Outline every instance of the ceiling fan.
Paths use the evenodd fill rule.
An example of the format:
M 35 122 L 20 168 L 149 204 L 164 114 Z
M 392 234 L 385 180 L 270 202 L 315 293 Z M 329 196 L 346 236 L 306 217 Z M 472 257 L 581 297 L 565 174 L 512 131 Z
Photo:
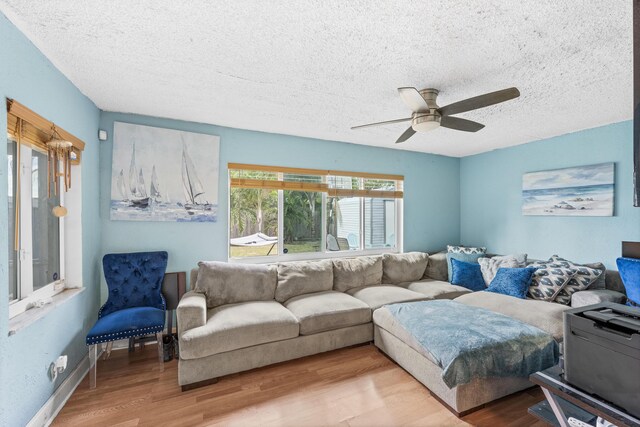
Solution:
M 437 89 L 429 88 L 420 91 L 413 87 L 400 87 L 398 91 L 402 100 L 412 111 L 411 117 L 361 125 L 352 127 L 352 129 L 396 123 L 407 121 L 411 121 L 411 126 L 397 139 L 396 143 L 402 143 L 418 132 L 422 132 L 432 130 L 440 126 L 456 130 L 468 132 L 476 132 L 482 129 L 484 125 L 470 120 L 454 117 L 453 115 L 489 106 L 510 100 L 520 96 L 519 90 L 514 87 L 485 94 L 463 100 L 441 107 L 437 105 L 436 100 L 439 92 Z

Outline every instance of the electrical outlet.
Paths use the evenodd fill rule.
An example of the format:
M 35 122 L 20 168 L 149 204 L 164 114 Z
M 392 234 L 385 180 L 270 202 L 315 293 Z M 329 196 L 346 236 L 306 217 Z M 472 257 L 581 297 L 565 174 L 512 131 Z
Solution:
M 62 355 L 57 358 L 56 361 L 51 363 L 49 370 L 50 377 L 53 382 L 57 379 L 58 374 L 63 373 L 66 369 L 68 360 L 67 355 Z

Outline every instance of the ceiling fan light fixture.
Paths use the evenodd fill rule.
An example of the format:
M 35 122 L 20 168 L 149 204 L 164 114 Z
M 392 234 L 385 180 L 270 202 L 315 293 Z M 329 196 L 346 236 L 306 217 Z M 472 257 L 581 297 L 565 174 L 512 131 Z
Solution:
M 440 107 L 437 103 L 438 90 L 433 88 L 418 90 L 414 87 L 400 87 L 398 92 L 402 100 L 412 113 L 411 117 L 367 124 L 351 127 L 353 129 L 397 123 L 411 120 L 411 127 L 407 128 L 395 142 L 396 144 L 404 142 L 410 138 L 417 132 L 425 132 L 434 130 L 439 127 L 468 132 L 477 132 L 484 128 L 483 124 L 455 116 L 453 115 L 483 108 L 510 100 L 520 96 L 519 90 L 513 87 L 469 98 Z
M 423 116 L 415 118 L 412 124 L 412 128 L 417 132 L 424 132 L 434 130 L 440 126 L 440 117 L 435 115 L 426 115 L 428 116 Z

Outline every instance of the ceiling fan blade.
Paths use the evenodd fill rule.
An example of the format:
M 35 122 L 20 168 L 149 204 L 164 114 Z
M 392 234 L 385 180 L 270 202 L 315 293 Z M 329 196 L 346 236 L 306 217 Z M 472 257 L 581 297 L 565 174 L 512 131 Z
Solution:
M 416 133 L 416 131 L 411 127 L 410 127 L 397 139 L 396 144 L 404 142 Z
M 476 132 L 480 130 L 485 127 L 485 125 L 469 120 L 456 117 L 448 116 L 441 117 L 440 126 L 461 131 L 472 132 Z
M 459 101 L 440 108 L 438 110 L 442 116 L 446 116 L 465 112 L 486 107 L 513 99 L 519 97 L 520 93 L 518 89 L 514 87 L 497 91 Z
M 410 108 L 412 112 L 429 112 L 429 107 L 426 101 L 420 94 L 416 88 L 412 87 L 402 87 L 397 89 L 400 96 L 404 103 Z
M 367 127 L 371 126 L 375 126 L 389 124 L 403 122 L 412 120 L 412 116 L 408 118 L 396 119 L 392 120 L 373 123 L 355 126 L 350 128 L 353 129 L 351 130 L 355 129 Z

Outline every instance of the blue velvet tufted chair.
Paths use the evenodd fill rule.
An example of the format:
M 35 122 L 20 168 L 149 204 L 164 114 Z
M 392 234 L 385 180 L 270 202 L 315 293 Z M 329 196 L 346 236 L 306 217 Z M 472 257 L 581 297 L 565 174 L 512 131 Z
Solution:
M 134 337 L 156 334 L 158 341 L 158 354 L 161 372 L 163 368 L 162 334 L 165 324 L 165 301 L 161 291 L 162 281 L 167 267 L 168 253 L 163 252 L 148 252 L 113 254 L 108 254 L 103 257 L 103 269 L 109 292 L 107 302 L 100 308 L 97 321 L 86 337 L 86 343 L 89 347 L 91 367 L 90 372 L 90 388 L 96 388 L 97 350 L 102 343 L 109 343 L 109 352 L 112 341 Z

